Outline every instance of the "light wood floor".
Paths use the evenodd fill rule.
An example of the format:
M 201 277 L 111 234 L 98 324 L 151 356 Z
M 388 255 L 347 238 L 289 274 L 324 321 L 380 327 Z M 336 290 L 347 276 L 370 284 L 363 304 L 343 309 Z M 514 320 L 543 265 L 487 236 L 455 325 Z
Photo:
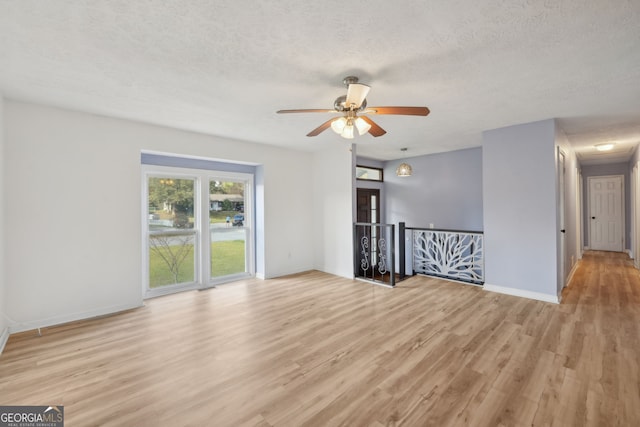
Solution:
M 420 277 L 402 282 L 393 290 L 313 272 L 269 281 L 250 280 L 200 292 L 191 292 L 149 300 L 145 307 L 110 317 L 45 329 L 41 338 L 32 332 L 11 336 L 0 361 L 0 404 L 64 405 L 67 426 L 111 425 L 116 426 L 252 426 L 346 425 L 351 426 L 533 426 L 640 426 L 640 276 L 624 254 L 588 252 L 559 305 L 486 292 L 482 288 Z

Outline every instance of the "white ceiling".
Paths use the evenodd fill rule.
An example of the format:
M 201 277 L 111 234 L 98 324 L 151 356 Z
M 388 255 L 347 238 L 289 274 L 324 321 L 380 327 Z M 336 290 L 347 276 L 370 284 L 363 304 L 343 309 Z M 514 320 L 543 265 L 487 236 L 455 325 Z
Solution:
M 304 135 L 329 118 L 321 114 L 275 115 L 278 109 L 305 108 L 332 108 L 335 97 L 346 93 L 341 78 L 353 74 L 372 87 L 367 104 L 427 106 L 433 111 L 428 117 L 372 116 L 389 133 L 376 139 L 368 135 L 355 139 L 360 155 L 383 160 L 403 157 L 399 148 L 408 147 L 408 157 L 481 145 L 481 131 L 556 117 L 584 162 L 625 161 L 640 138 L 640 2 L 636 0 L 572 0 L 522 1 L 506 0 L 392 1 L 208 0 L 0 0 L 0 91 L 6 97 L 309 151 L 345 141 L 329 130 L 312 139 Z M 590 157 L 595 142 L 616 141 L 621 152 L 613 157 Z

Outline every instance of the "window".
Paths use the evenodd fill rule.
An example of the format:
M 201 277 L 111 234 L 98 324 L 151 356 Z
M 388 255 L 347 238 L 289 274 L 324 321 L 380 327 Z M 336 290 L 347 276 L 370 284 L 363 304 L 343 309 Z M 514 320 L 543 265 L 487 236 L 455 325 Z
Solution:
M 186 285 L 195 283 L 196 275 L 196 261 L 198 254 L 196 242 L 198 231 L 194 210 L 196 190 L 196 178 L 186 178 L 175 175 L 147 175 L 147 201 L 148 207 L 147 220 L 147 241 L 148 289 L 152 290 L 172 285 Z
M 376 181 L 383 182 L 383 171 L 381 168 L 377 168 L 364 166 L 356 166 L 356 179 L 361 180 Z
M 245 207 L 252 205 L 247 199 L 247 195 L 251 193 L 250 189 L 251 181 L 238 176 L 232 177 L 228 175 L 209 178 L 210 221 L 209 226 L 211 239 L 210 244 L 210 281 L 215 282 L 224 277 L 233 277 L 247 273 L 250 260 L 249 256 L 251 251 L 247 250 L 248 233 L 251 229 L 250 224 L 250 216 Z
M 253 234 L 253 174 L 204 170 L 150 165 L 143 165 L 143 185 L 144 203 L 143 216 L 144 228 L 143 245 L 145 265 L 144 272 L 144 288 L 146 298 L 184 290 L 210 287 L 216 284 L 250 276 L 255 273 Z

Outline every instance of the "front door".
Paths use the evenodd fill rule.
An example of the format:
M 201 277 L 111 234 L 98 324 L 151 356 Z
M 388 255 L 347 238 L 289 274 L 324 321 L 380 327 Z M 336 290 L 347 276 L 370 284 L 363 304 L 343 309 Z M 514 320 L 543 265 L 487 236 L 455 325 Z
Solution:
M 369 189 L 357 188 L 357 222 L 370 223 L 379 223 L 380 221 L 379 215 L 380 199 L 380 191 L 377 189 Z
M 589 245 L 592 250 L 617 251 L 619 252 L 623 250 L 623 231 L 624 227 L 623 220 L 623 176 L 605 176 L 603 177 L 589 177 L 589 214 L 590 228 Z
M 359 269 L 357 276 L 362 277 L 372 277 L 374 267 L 378 261 L 378 253 L 379 227 L 357 227 L 357 245 L 356 249 L 359 257 L 357 265 Z M 356 206 L 358 223 L 369 223 L 376 224 L 380 223 L 380 191 L 377 189 L 371 189 L 357 188 L 357 202 Z

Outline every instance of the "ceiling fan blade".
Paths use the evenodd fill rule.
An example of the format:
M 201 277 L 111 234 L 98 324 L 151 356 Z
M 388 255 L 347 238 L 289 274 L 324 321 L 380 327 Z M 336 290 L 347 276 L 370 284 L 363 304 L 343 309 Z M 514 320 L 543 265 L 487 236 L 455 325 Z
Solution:
M 275 113 L 281 114 L 286 113 L 337 113 L 339 112 L 334 109 L 293 109 L 289 110 L 280 110 Z
M 345 104 L 346 104 L 347 109 L 353 105 L 355 109 L 359 109 L 368 94 L 370 87 L 367 85 L 359 83 L 352 83 L 348 85 L 347 95 Z
M 400 115 L 408 115 L 427 116 L 430 112 L 429 108 L 425 107 L 419 107 L 397 106 L 386 106 L 384 107 L 369 107 L 362 113 L 369 114 L 377 114 Z
M 383 135 L 387 132 L 386 131 L 369 118 L 365 116 L 358 116 L 368 123 L 371 127 L 368 132 L 373 136 L 378 137 Z
M 308 137 L 311 137 L 316 136 L 330 127 L 332 122 L 337 119 L 333 118 L 325 122 L 307 134 Z

